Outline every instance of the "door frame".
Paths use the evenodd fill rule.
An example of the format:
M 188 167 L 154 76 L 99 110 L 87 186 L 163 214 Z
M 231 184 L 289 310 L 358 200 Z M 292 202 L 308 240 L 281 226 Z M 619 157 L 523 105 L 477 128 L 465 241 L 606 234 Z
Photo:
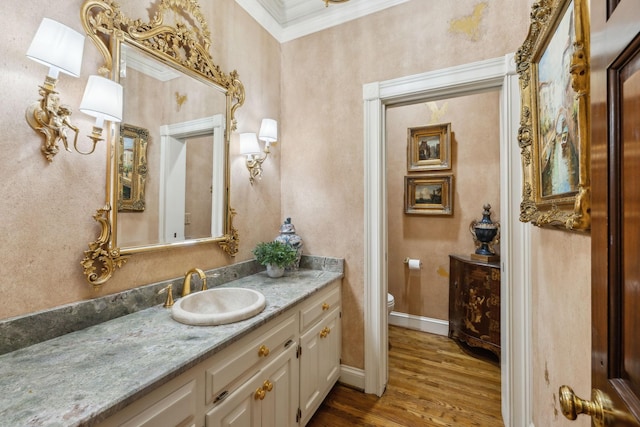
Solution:
M 211 236 L 217 237 L 224 234 L 224 195 L 226 190 L 224 185 L 225 133 L 225 114 L 218 114 L 211 116 L 178 123 L 160 126 L 160 155 L 159 234 L 165 243 L 173 240 L 166 236 L 166 216 L 167 205 L 176 202 L 167 200 L 166 189 L 173 160 L 170 155 L 170 146 L 181 145 L 180 150 L 184 150 L 185 139 L 211 135 L 213 147 L 212 160 L 213 167 L 212 186 L 212 203 Z M 186 172 L 186 154 L 182 153 L 183 158 L 179 173 L 184 176 Z M 177 241 L 184 240 L 184 236 Z M 184 217 L 181 222 L 184 224 Z
M 387 266 L 387 229 L 385 127 L 386 108 L 393 105 L 410 104 L 494 90 L 500 90 L 500 117 L 501 271 L 501 337 L 502 413 L 505 426 L 532 426 L 531 401 L 531 331 L 530 228 L 519 221 L 522 180 L 521 160 L 517 140 L 520 111 L 519 82 L 512 53 L 505 56 L 424 73 L 363 85 L 364 115 L 364 251 L 364 392 L 381 396 L 386 388 L 388 376 L 388 321 L 386 309 L 388 287 Z

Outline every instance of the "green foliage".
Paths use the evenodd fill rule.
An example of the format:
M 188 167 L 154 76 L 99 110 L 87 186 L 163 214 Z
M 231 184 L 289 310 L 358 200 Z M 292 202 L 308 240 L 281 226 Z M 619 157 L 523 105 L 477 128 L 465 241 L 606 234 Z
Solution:
M 257 244 L 253 251 L 253 253 L 256 259 L 261 265 L 265 265 L 269 264 L 284 268 L 289 266 L 295 262 L 297 256 L 297 252 L 295 249 L 288 245 L 279 241 L 271 241 L 269 242 L 262 242 Z

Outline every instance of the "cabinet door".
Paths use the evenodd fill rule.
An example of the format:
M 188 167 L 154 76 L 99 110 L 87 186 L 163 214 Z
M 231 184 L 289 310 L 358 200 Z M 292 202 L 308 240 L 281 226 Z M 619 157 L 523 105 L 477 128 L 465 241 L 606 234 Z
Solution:
M 490 320 L 487 308 L 492 296 L 491 287 L 491 268 L 484 266 L 469 264 L 466 267 L 466 293 L 464 303 L 466 311 L 464 319 L 465 327 L 465 332 L 469 335 L 478 339 L 487 341 L 489 340 Z
M 296 356 L 296 346 L 292 345 L 282 357 L 273 364 L 273 368 L 268 373 L 265 369 L 263 387 L 267 392 L 265 398 L 261 402 L 261 422 L 262 427 L 293 427 L 297 425 L 298 393 L 299 371 L 299 365 Z
M 305 425 L 307 421 L 319 406 L 329 390 L 337 380 L 340 373 L 341 338 L 340 311 L 337 307 L 301 337 L 300 342 L 301 347 L 300 364 L 300 395 L 301 425 Z
M 294 426 L 296 422 L 298 373 L 296 359 L 296 345 L 291 345 L 287 350 L 262 368 L 259 372 L 206 414 L 206 427 L 279 427 Z
M 259 401 L 255 394 L 257 389 L 263 385 L 257 373 L 251 380 L 247 382 L 241 387 L 220 403 L 206 415 L 206 427 L 243 427 L 260 426 L 261 422 Z

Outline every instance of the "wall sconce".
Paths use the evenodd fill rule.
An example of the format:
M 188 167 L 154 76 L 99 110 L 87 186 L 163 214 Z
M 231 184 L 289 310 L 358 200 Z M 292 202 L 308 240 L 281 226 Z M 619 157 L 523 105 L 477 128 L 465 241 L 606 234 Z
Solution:
M 255 133 L 244 133 L 240 134 L 240 153 L 246 156 L 246 166 L 250 173 L 250 182 L 252 186 L 256 178 L 261 179 L 262 175 L 262 164 L 266 159 L 270 152 L 270 144 L 277 142 L 277 121 L 273 119 L 263 119 L 261 125 L 260 131 L 257 137 Z M 265 141 L 264 156 L 260 157 L 261 152 L 258 139 Z
M 41 99 L 30 106 L 26 112 L 26 119 L 28 123 L 34 130 L 43 134 L 45 139 L 41 150 L 50 163 L 58 150 L 58 141 L 62 142 L 69 151 L 66 133 L 68 127 L 76 133 L 76 140 L 78 129 L 68 120 L 71 113 L 67 106 L 61 104 L 58 93 L 55 88 L 60 72 L 76 77 L 80 75 L 85 36 L 58 22 L 44 17 L 27 52 L 27 57 L 50 68 L 44 82 L 39 91 Z
M 26 122 L 35 130 L 45 136 L 41 151 L 50 163 L 59 150 L 58 143 L 62 143 L 67 151 L 71 151 L 66 133 L 70 129 L 75 135 L 73 139 L 73 147 L 79 153 L 85 155 L 93 153 L 98 142 L 102 140 L 102 130 L 104 119 L 119 123 L 122 119 L 123 90 L 121 85 L 111 80 L 97 76 L 90 76 L 87 83 L 80 107 L 81 111 L 96 118 L 96 123 L 89 138 L 94 142 L 91 150 L 87 152 L 80 151 L 77 146 L 78 128 L 70 122 L 71 111 L 69 107 L 60 103 L 59 95 L 55 88 L 60 72 L 76 77 L 80 76 L 85 36 L 54 20 L 44 18 L 41 23 L 27 52 L 27 57 L 49 67 L 49 71 L 39 91 L 41 99 L 26 109 Z

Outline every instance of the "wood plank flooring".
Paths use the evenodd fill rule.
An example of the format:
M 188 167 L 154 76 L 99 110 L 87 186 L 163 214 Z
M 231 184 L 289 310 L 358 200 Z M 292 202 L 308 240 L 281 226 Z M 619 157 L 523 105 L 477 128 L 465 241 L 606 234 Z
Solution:
M 446 337 L 424 333 L 390 325 L 389 336 L 391 347 L 389 353 L 389 381 L 386 391 L 381 398 L 337 384 L 307 425 L 308 427 L 377 426 L 383 427 L 444 426 L 464 427 L 468 426 L 503 427 L 501 408 L 500 370 L 498 362 L 485 353 L 479 358 L 471 356 L 454 341 Z

